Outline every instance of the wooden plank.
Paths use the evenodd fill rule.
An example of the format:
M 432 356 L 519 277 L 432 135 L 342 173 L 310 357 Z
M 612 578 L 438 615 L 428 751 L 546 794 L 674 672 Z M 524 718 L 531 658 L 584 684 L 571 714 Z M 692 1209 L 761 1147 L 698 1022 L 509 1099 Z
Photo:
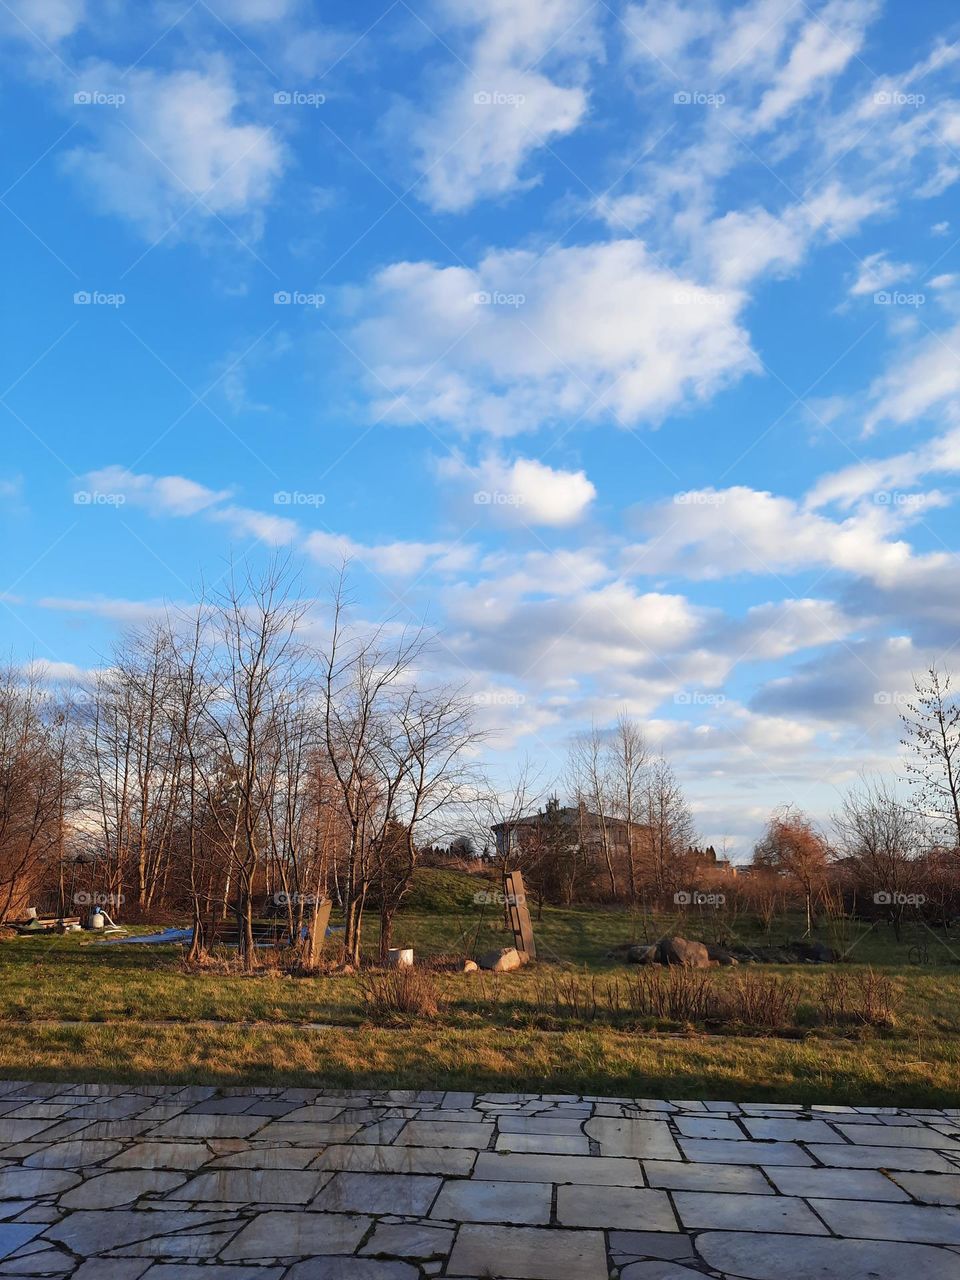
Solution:
M 529 912 L 522 874 L 519 870 L 507 873 L 505 880 L 505 888 L 510 922 L 514 935 L 517 949 L 526 953 L 530 959 L 536 959 L 536 948 L 531 917 Z
M 320 949 L 325 945 L 326 932 L 329 922 L 333 902 L 329 899 L 324 899 L 318 906 L 316 921 L 314 928 L 316 939 L 316 950 Z

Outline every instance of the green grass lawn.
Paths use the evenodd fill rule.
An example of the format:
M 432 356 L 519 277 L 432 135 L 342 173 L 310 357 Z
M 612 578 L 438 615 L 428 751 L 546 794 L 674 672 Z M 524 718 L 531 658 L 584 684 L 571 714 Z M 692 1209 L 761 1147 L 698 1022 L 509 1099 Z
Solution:
M 536 926 L 540 961 L 522 971 L 505 975 L 442 973 L 435 979 L 443 1001 L 437 1018 L 387 1023 L 369 1014 L 362 975 L 290 976 L 274 971 L 252 976 L 186 970 L 179 947 L 102 946 L 87 935 L 12 938 L 0 943 L 0 1073 L 12 1078 L 356 1085 L 543 1090 L 652 1096 L 933 1105 L 956 1105 L 960 1089 L 960 968 L 950 946 L 915 924 L 898 943 L 886 929 L 854 928 L 844 940 L 819 931 L 832 945 L 853 946 L 845 972 L 869 964 L 891 977 L 897 1012 L 892 1026 L 829 1026 L 815 1019 L 819 991 L 835 966 L 763 965 L 711 971 L 710 982 L 735 984 L 746 974 L 779 975 L 801 989 L 801 1024 L 774 1035 L 752 1033 L 749 1028 L 688 1026 L 601 1009 L 596 1017 L 558 1016 L 549 998 L 556 982 L 607 991 L 637 974 L 608 953 L 618 943 L 670 931 L 713 939 L 716 919 L 662 917 L 652 921 L 607 909 L 546 910 Z M 453 902 L 439 911 L 407 911 L 397 923 L 395 941 L 413 944 L 420 959 L 451 957 L 509 943 L 494 909 L 481 920 L 471 903 Z M 753 924 L 740 920 L 732 931 L 739 942 L 768 941 Z M 935 964 L 909 963 L 921 943 Z M 782 938 L 798 936 L 795 920 L 780 928 Z M 372 920 L 368 943 L 375 950 L 376 934 Z

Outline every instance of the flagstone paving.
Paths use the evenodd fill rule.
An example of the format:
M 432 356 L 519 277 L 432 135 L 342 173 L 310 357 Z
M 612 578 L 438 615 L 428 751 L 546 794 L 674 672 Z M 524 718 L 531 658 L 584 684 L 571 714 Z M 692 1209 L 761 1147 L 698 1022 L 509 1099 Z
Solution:
M 905 1280 L 960 1279 L 960 1110 L 873 1108 L 527 1094 L 49 1084 L 0 1081 L 0 1276 L 44 1280 L 582 1280 Z

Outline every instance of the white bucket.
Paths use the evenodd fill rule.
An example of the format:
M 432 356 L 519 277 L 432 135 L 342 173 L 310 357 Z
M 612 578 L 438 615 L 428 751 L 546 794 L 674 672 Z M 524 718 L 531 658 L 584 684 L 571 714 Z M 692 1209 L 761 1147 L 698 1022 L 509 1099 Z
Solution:
M 387 962 L 389 968 L 405 968 L 414 966 L 414 952 L 412 947 L 388 948 Z

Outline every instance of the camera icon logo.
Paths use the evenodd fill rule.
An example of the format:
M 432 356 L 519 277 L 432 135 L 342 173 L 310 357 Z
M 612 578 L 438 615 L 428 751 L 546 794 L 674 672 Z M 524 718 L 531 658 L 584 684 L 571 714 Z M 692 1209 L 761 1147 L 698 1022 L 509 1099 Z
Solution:
M 279 305 L 289 305 L 292 300 L 292 296 L 290 292 L 281 290 L 282 291 L 276 291 L 273 296 L 274 304 Z
M 288 91 L 276 91 L 273 96 L 274 105 L 290 105 L 292 101 L 292 94 Z
M 679 891 L 674 894 L 674 903 L 677 905 L 689 905 L 692 900 L 691 894 L 687 891 Z

